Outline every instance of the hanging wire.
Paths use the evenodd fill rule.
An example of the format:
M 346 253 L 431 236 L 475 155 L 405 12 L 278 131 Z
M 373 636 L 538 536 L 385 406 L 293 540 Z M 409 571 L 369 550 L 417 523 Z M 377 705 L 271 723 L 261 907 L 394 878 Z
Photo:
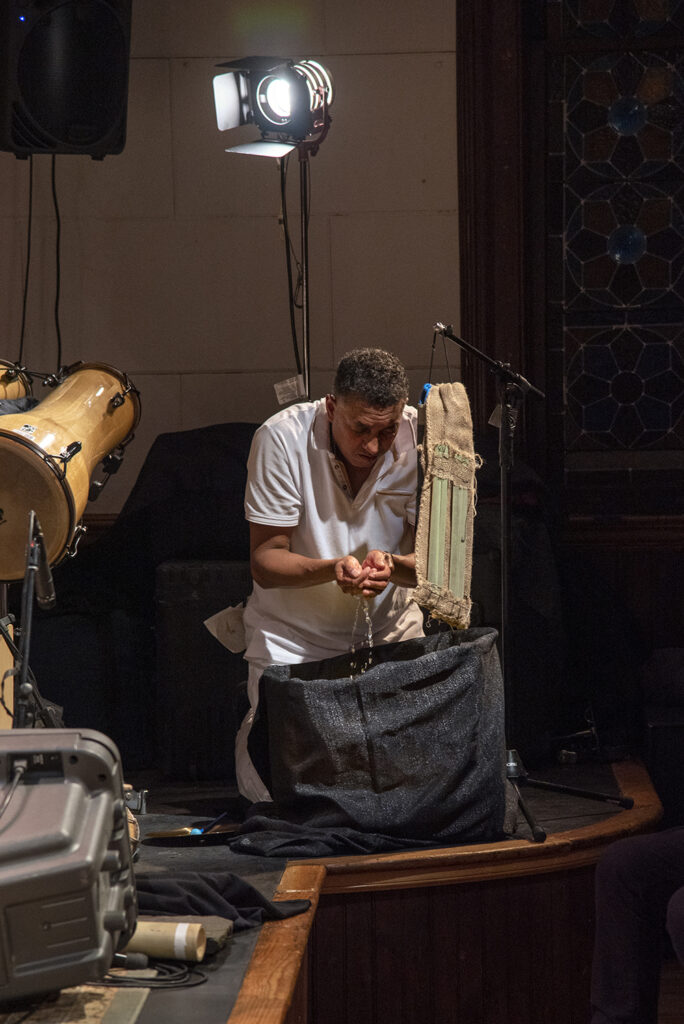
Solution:
M 283 227 L 285 242 L 288 289 L 288 298 L 292 340 L 297 373 L 302 375 L 302 368 L 296 324 L 295 309 L 301 308 L 301 304 L 297 300 L 301 289 L 302 277 L 302 269 L 297 257 L 290 237 L 288 221 L 286 187 L 290 153 L 286 157 L 279 159 L 281 200 L 281 222 Z M 293 288 L 293 259 L 297 268 L 297 285 Z
M 32 224 L 33 216 L 33 154 L 29 154 L 29 187 L 28 210 L 27 239 L 26 258 L 22 304 L 22 315 L 19 346 L 19 350 L 17 362 L 19 366 L 23 366 L 23 357 L 25 333 L 31 257 Z
M 428 372 L 428 383 L 432 384 L 432 375 L 435 352 L 437 333 L 437 331 L 433 331 L 433 335 L 431 349 L 430 360 Z
M 449 362 L 448 353 L 446 342 L 446 338 L 442 334 L 442 341 L 445 361 L 448 378 L 448 383 L 453 383 L 451 373 Z
M 432 383 L 432 376 L 435 353 L 437 334 L 441 332 L 433 331 L 432 342 L 428 375 L 428 383 Z M 446 369 L 449 383 L 453 383 L 452 379 L 447 347 L 445 338 L 442 334 L 442 340 Z
M 61 221 L 56 186 L 56 157 L 53 153 L 51 165 L 51 180 L 53 204 L 56 220 L 56 279 L 55 292 L 54 315 L 57 343 L 57 359 L 56 372 L 59 373 L 62 365 L 62 344 L 59 314 L 61 279 Z

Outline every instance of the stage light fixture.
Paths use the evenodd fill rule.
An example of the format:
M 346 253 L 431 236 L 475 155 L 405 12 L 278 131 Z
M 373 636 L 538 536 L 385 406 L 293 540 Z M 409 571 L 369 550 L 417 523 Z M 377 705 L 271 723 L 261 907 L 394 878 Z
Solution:
M 229 69 L 213 79 L 214 97 L 218 129 L 224 131 L 248 124 L 257 125 L 263 141 L 234 147 L 229 150 L 279 158 L 303 144 L 315 151 L 327 133 L 330 122 L 329 110 L 333 100 L 333 81 L 330 72 L 317 61 L 307 58 L 296 61 L 277 57 L 249 57 L 216 66 Z

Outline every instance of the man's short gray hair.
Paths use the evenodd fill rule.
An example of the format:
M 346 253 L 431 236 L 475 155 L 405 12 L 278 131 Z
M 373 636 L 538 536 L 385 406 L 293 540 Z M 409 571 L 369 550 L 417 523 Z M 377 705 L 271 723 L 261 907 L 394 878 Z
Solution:
M 367 404 L 375 408 L 386 408 L 408 400 L 409 390 L 408 378 L 404 366 L 394 354 L 384 350 L 375 348 L 354 349 L 343 356 L 337 368 L 334 383 L 335 395 L 339 397 L 353 395 L 359 397 Z

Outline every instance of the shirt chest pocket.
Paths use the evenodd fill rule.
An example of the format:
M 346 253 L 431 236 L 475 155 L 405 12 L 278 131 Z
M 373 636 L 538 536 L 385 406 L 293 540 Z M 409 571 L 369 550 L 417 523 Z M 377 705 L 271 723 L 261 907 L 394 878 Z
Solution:
M 415 511 L 415 503 L 416 495 L 414 490 L 400 489 L 379 489 L 375 492 L 376 506 L 382 518 L 391 517 L 397 518 L 403 521 L 407 518 L 413 518 Z

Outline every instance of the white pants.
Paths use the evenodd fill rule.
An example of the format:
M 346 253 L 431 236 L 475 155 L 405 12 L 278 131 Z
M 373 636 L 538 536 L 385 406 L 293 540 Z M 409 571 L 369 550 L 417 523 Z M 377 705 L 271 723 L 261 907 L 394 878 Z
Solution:
M 258 773 L 252 761 L 248 751 L 248 738 L 254 719 L 258 704 L 259 692 L 259 681 L 262 674 L 269 663 L 249 662 L 249 668 L 247 689 L 250 707 L 244 718 L 237 735 L 235 744 L 236 774 L 239 792 L 252 803 L 271 801 L 271 796 Z

